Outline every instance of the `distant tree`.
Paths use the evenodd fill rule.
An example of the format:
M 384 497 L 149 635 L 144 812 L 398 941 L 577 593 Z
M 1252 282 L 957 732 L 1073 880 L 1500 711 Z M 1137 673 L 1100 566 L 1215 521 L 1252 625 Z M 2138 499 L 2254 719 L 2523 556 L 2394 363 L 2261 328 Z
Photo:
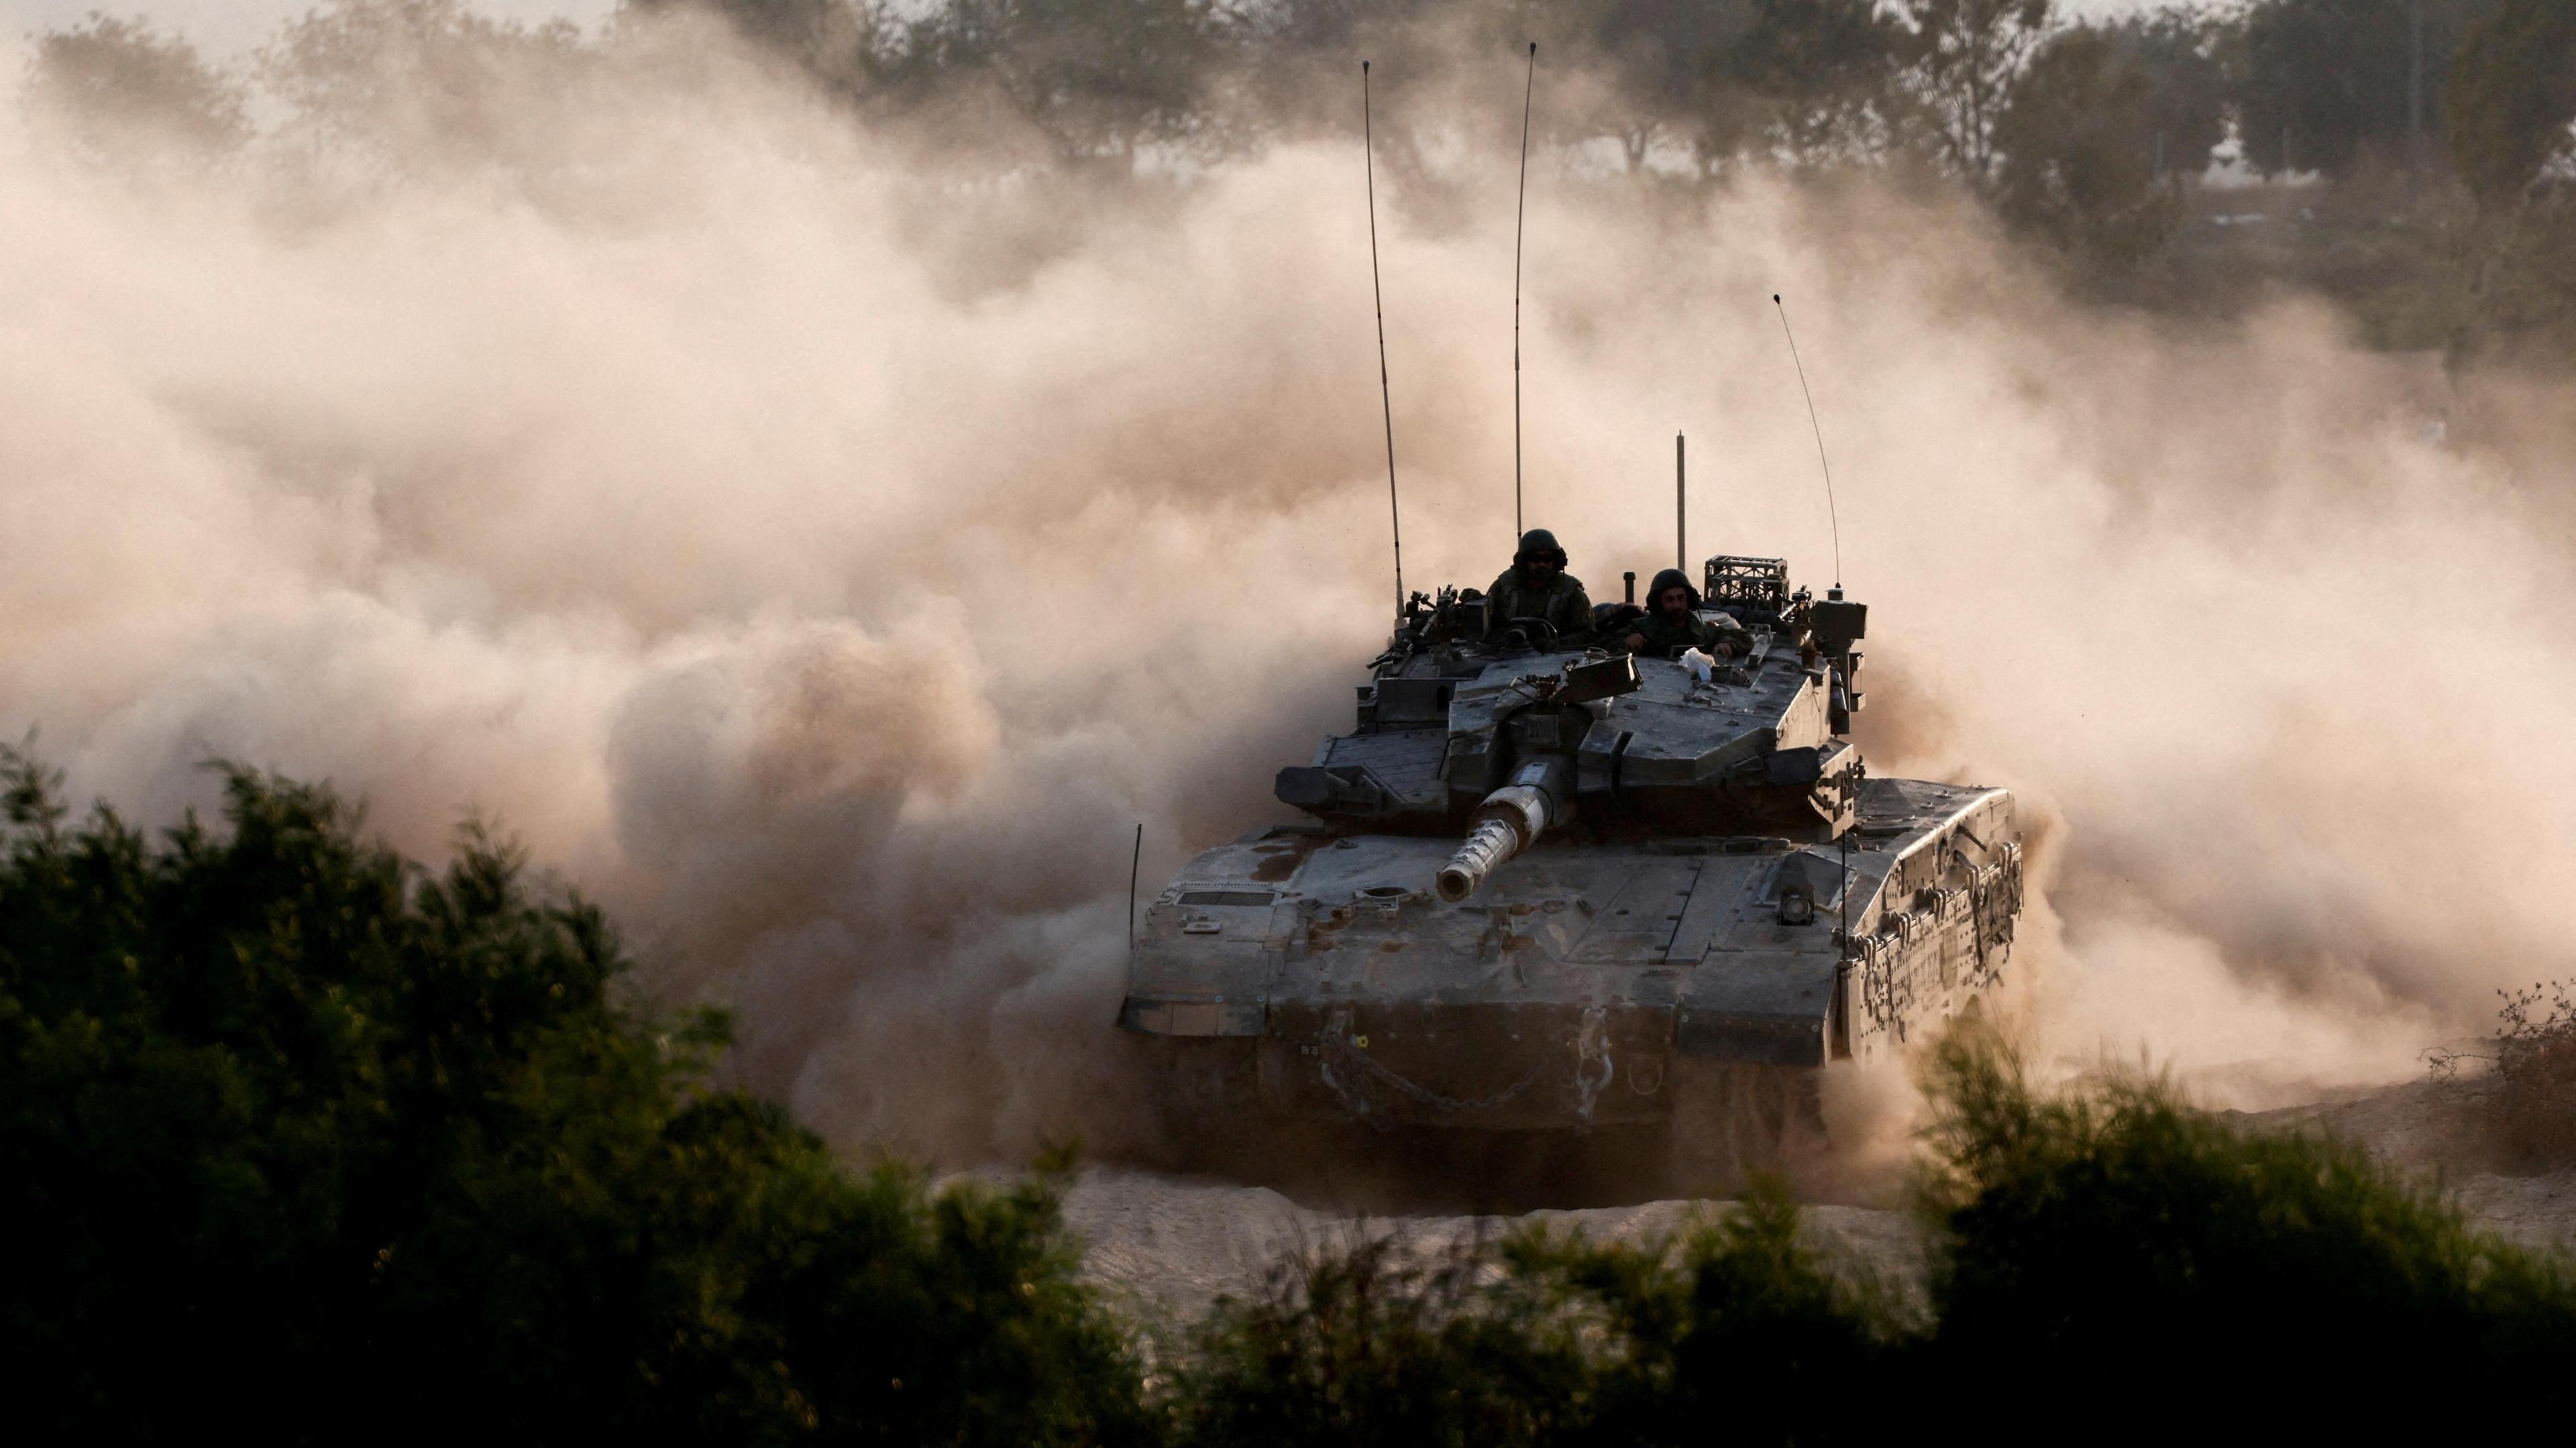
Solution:
M 1749 144 L 1802 164 L 1868 158 L 1892 146 L 1915 114 L 1899 72 L 1908 37 L 1901 24 L 1872 0 L 1754 0 L 1754 24 L 1723 58 L 1728 144 Z
M 1242 45 L 1267 53 L 1330 52 L 1340 61 L 1356 61 L 1363 44 L 1375 55 L 1382 55 L 1381 43 L 1393 39 L 1395 32 L 1456 13 L 1455 0 L 1245 0 L 1217 7 L 1216 22 Z M 1521 20 L 1526 13 L 1504 4 L 1477 13 L 1472 24 L 1477 33 L 1497 38 L 1526 34 Z
M 1364 0 L 1265 0 L 1233 8 L 1225 20 L 1246 43 L 1290 50 L 1338 48 L 1349 44 L 1371 13 L 1384 8 Z
M 1107 162 L 1128 171 L 1146 146 L 1190 139 L 1207 120 L 1207 91 L 1219 56 L 1213 0 L 953 0 L 913 22 L 906 46 L 906 78 L 916 85 L 990 84 L 1070 162 Z
M 1982 191 L 1994 179 L 1999 153 L 1994 131 L 2007 105 L 2014 82 L 2049 33 L 2054 15 L 2050 0 L 1902 0 L 1909 31 L 1905 46 L 1912 80 L 1926 106 L 1936 155 L 1948 169 Z
M 231 771 L 221 833 L 191 821 L 156 841 L 105 811 L 70 828 L 51 779 L 20 751 L 0 749 L 0 1307 L 13 1425 L 34 1441 L 144 1441 L 241 1436 L 288 1443 L 468 1435 L 518 1442 L 669 1441 L 1109 1444 L 1147 1440 L 1134 1366 L 1083 1288 L 1045 1188 L 931 1194 L 901 1170 L 847 1171 L 778 1108 L 713 1086 L 707 1068 L 725 1040 L 721 1017 L 644 1012 L 609 924 L 587 904 L 531 890 L 514 851 L 475 831 L 446 870 L 430 875 L 362 837 L 358 812 L 325 790 Z
M 887 52 L 897 28 L 874 0 L 620 0 L 619 15 L 646 18 L 693 10 L 719 17 L 756 48 L 794 64 L 827 91 L 851 99 L 867 97 L 879 87 L 893 59 Z
M 2505 0 L 2498 10 L 2467 30 L 2450 70 L 2447 110 L 2451 152 L 2458 172 L 2483 205 L 2492 208 L 2514 204 L 2552 167 L 2576 154 L 2576 7 L 2567 0 Z
M 2440 139 L 2449 64 L 2468 25 L 2493 10 L 2498 0 L 2328 0 L 2254 0 L 2244 14 L 2238 100 L 2239 122 L 2248 160 L 2264 172 L 2311 171 L 2342 175 L 2366 149 L 2400 154 L 2419 119 L 2427 139 Z
M 37 131 L 58 136 L 86 159 L 202 164 L 237 150 L 251 132 L 243 95 L 234 79 L 208 64 L 186 40 L 164 34 L 141 22 L 93 14 L 83 25 L 41 35 L 29 57 L 20 101 Z
M 1657 141 L 1678 133 L 1687 135 L 1707 110 L 1704 91 L 1712 71 L 1712 58 L 1726 55 L 1754 25 L 1755 0 L 1596 0 L 1576 41 L 1601 61 L 1609 86 L 1596 127 L 1618 138 L 1628 168 L 1636 171 Z
M 2195 8 L 2171 6 L 2148 13 L 2124 17 L 2100 28 L 2127 65 L 2146 77 L 2149 84 L 2153 157 L 2157 174 L 2191 176 L 2206 170 L 2216 147 L 2225 139 L 2229 99 L 2228 78 L 2219 51 L 2223 24 Z
M 2555 366 L 2576 352 L 2576 130 L 2576 6 L 2561 0 L 2506 0 L 2493 15 L 2469 31 L 2452 66 L 2448 109 L 2451 156 L 2482 211 L 2472 321 L 2453 340 L 2454 350 L 2516 353 Z M 2564 1043 L 2564 1029 L 2543 1038 Z
M 253 59 L 261 89 L 285 109 L 285 133 L 316 160 L 333 157 L 358 167 L 435 166 L 463 157 L 479 161 L 511 156 L 527 139 L 523 103 L 550 93 L 583 50 L 579 30 L 563 20 L 532 27 L 490 18 L 459 0 L 331 0 L 282 28 Z
M 1216 86 L 1230 121 L 1257 130 L 1318 124 L 1356 129 L 1356 101 L 1343 94 L 1357 86 L 1351 74 L 1364 54 L 1386 76 L 1419 74 L 1430 37 L 1415 22 L 1438 6 L 1440 0 L 1246 0 L 1213 6 L 1209 24 L 1219 53 Z M 1384 98 L 1391 112 L 1402 113 L 1401 95 L 1392 89 Z
M 2132 266 L 2163 244 L 2177 224 L 2179 208 L 2174 189 L 2159 180 L 2157 95 L 2153 75 L 2103 30 L 2080 26 L 2057 34 L 2039 49 L 2015 84 L 1994 133 L 2001 160 L 1994 202 L 2006 221 L 2093 268 L 2115 270 Z

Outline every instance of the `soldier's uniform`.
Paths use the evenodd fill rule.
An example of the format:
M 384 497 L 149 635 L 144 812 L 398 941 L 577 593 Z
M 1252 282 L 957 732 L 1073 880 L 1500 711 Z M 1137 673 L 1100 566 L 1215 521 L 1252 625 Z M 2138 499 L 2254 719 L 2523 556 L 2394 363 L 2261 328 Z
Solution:
M 1496 579 L 1489 591 L 1489 630 L 1496 635 L 1506 631 L 1512 618 L 1542 618 L 1560 635 L 1587 635 L 1592 627 L 1592 605 L 1581 582 L 1562 571 L 1566 556 L 1550 531 L 1536 528 L 1523 535 L 1512 567 Z M 1542 586 L 1529 576 L 1523 566 L 1531 557 L 1552 555 L 1560 571 Z
M 1677 622 L 1659 613 L 1649 613 L 1631 622 L 1622 635 L 1633 634 L 1643 638 L 1644 644 L 1635 651 L 1649 658 L 1670 658 L 1678 648 L 1698 647 L 1714 655 L 1723 636 L 1716 626 L 1693 615 L 1686 614 Z
M 1740 653 L 1750 635 L 1738 625 L 1711 621 L 1687 610 L 1676 620 L 1653 608 L 1617 632 L 1623 640 L 1629 633 L 1643 637 L 1644 645 L 1636 651 L 1647 657 L 1669 658 L 1678 647 L 1698 647 L 1716 657 L 1718 645 L 1732 642 Z M 1699 596 L 1680 569 L 1666 569 L 1656 575 L 1646 595 L 1651 604 L 1672 587 L 1688 589 L 1694 606 Z

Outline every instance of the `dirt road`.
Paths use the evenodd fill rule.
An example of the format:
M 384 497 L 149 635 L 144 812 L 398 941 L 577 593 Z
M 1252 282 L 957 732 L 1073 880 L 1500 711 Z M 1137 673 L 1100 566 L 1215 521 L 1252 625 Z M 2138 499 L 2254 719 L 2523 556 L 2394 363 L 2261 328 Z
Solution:
M 1426 1251 L 1535 1222 L 1580 1231 L 1599 1240 L 1639 1242 L 1686 1226 L 1694 1212 L 1726 1208 L 1678 1201 L 1533 1212 L 1510 1216 L 1459 1214 L 1359 1215 L 1299 1201 L 1270 1188 L 1102 1168 L 1079 1177 L 1064 1204 L 1069 1225 L 1087 1242 L 1087 1272 L 1116 1296 L 1148 1312 L 1185 1319 L 1200 1315 L 1217 1296 L 1255 1293 L 1273 1268 L 1360 1233 L 1398 1232 Z M 2474 1113 L 2475 1083 L 2420 1083 L 2352 1094 L 2284 1110 L 2229 1115 L 2254 1130 L 2321 1129 L 2361 1142 L 2393 1166 L 2439 1181 L 2474 1218 L 2513 1240 L 2576 1251 L 2576 1170 L 2528 1177 L 2501 1171 Z M 1842 1268 L 1899 1283 L 1920 1283 L 1924 1259 L 1923 1238 L 1909 1215 L 1894 1208 L 1825 1204 L 1808 1208 L 1808 1228 L 1817 1247 Z

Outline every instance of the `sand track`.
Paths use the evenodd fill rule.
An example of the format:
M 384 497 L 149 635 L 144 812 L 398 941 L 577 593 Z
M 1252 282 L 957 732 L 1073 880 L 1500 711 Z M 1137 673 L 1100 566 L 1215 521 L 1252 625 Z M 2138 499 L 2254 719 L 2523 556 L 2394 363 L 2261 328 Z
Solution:
M 1672 1200 L 1503 1214 L 1416 1212 L 1397 1215 L 1353 1212 L 1297 1201 L 1275 1188 L 1099 1167 L 1079 1176 L 1064 1201 L 1067 1223 L 1086 1243 L 1086 1273 L 1129 1307 L 1184 1321 L 1201 1315 L 1219 1296 L 1255 1294 L 1274 1267 L 1363 1234 L 1395 1232 L 1426 1253 L 1534 1223 L 1581 1232 L 1599 1241 L 1639 1242 L 1674 1233 L 1703 1211 L 1726 1210 L 1725 1205 Z M 2519 1243 L 2576 1251 L 2576 1170 L 2526 1176 L 2506 1171 L 2488 1142 L 2477 1110 L 2478 1082 L 2420 1082 L 2337 1096 L 2306 1105 L 2258 1113 L 2227 1113 L 2251 1130 L 2322 1129 L 2364 1144 L 2387 1163 L 2438 1183 L 2478 1222 Z M 1827 1203 L 1807 1209 L 1810 1239 L 1838 1269 L 1909 1288 L 1921 1283 L 1925 1257 L 1923 1234 L 1908 1213 L 1894 1208 Z

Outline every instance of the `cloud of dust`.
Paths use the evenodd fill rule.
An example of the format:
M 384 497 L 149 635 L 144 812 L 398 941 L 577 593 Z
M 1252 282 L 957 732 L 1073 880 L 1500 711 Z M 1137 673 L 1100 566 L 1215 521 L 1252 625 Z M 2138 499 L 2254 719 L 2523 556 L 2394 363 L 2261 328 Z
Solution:
M 1273 816 L 1269 775 L 1339 724 L 1391 598 L 1360 161 L 1351 145 L 1297 142 L 1179 179 L 1086 188 L 1038 174 L 937 168 L 690 28 L 567 56 L 527 47 L 322 159 L 311 133 L 204 168 L 117 175 L 66 163 L 22 125 L 0 153 L 0 737 L 35 729 L 74 787 L 154 821 L 212 800 L 212 755 L 337 781 L 406 850 L 435 855 L 463 810 L 493 813 L 625 923 L 661 990 L 738 1006 L 741 1074 L 833 1137 L 962 1159 L 1022 1156 L 1048 1136 L 1119 1148 L 1142 1121 L 1114 1050 L 1130 830 L 1143 820 L 1147 888 L 1196 851 Z M 1806 419 L 1768 297 L 1787 294 L 1837 467 L 1843 581 L 1872 607 L 1873 767 L 2013 785 L 2049 823 L 2051 889 L 2033 905 L 2027 1005 L 2054 1044 L 2152 1051 L 2237 1095 L 2404 1073 L 2418 1045 L 2476 1026 L 2493 986 L 2560 967 L 2552 883 L 2570 878 L 2576 758 L 2546 738 L 2576 686 L 2565 520 L 2539 497 L 2568 393 L 2528 386 L 2494 416 L 2410 367 L 2353 353 L 2322 314 L 2289 305 L 2239 329 L 2191 334 L 2060 303 L 1968 213 L 1878 187 L 1748 180 L 1703 202 L 1533 162 L 1524 347 L 1528 503 L 1602 595 L 1670 558 L 1670 435 L 1693 439 L 1692 550 L 1781 553 L 1819 587 L 1835 567 Z M 1470 149 L 1421 206 L 1383 172 L 1380 214 L 1409 584 L 1486 581 L 1511 546 L 1510 171 Z

